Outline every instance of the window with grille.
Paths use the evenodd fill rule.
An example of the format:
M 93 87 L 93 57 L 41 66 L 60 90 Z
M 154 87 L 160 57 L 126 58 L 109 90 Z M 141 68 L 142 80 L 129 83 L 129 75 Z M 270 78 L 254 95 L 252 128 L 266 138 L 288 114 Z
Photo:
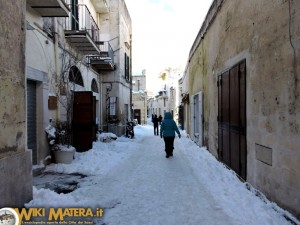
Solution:
M 80 71 L 76 66 L 72 66 L 69 71 L 69 81 L 81 86 L 84 87 L 83 79 Z
M 124 57 L 125 65 L 125 79 L 128 81 L 130 81 L 130 63 L 129 56 L 125 53 Z

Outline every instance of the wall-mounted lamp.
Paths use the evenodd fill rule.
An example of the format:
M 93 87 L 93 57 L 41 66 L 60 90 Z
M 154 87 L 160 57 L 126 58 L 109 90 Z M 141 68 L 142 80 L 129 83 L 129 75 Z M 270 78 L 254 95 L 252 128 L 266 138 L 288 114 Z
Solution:
M 112 83 L 107 83 L 106 86 L 106 91 L 109 92 L 112 90 Z

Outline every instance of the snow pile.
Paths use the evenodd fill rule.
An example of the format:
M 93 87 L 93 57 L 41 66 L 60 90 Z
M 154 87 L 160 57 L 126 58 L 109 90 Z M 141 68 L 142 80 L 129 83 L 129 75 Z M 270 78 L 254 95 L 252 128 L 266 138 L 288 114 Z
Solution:
M 48 127 L 45 128 L 45 132 L 48 134 L 48 138 L 51 139 L 51 138 L 54 139 L 56 138 L 56 134 L 54 133 L 56 133 L 56 129 L 50 124 L 46 126 Z
M 256 221 L 261 221 L 260 224 L 273 224 L 271 221 L 273 220 L 274 212 L 278 213 L 280 216 L 277 224 L 287 224 L 287 222 L 284 218 L 284 216 L 293 217 L 290 213 L 282 209 L 274 203 L 267 200 L 265 196 L 252 187 L 249 183 L 245 183 L 241 182 L 233 170 L 229 169 L 223 164 L 216 160 L 216 158 L 209 153 L 205 147 L 200 148 L 193 143 L 191 139 L 184 138 L 180 144 L 181 149 L 184 151 L 185 155 L 200 178 L 206 185 L 207 189 L 219 200 L 220 207 L 224 209 L 227 214 L 234 218 L 238 214 L 239 224 L 256 224 Z M 249 218 L 249 214 L 254 215 Z
M 69 194 L 57 194 L 56 192 L 48 190 L 49 189 L 41 189 L 39 190 L 35 187 L 33 187 L 34 202 L 35 203 L 31 202 L 30 203 L 25 205 L 27 207 L 44 207 L 46 208 L 51 206 L 56 208 L 61 207 L 82 207 L 83 205 L 87 205 L 90 203 L 82 199 L 78 199 L 75 197 Z
M 102 134 L 97 134 L 97 140 L 103 142 L 110 142 L 117 139 L 117 136 L 115 134 L 111 133 L 100 133 Z
M 134 149 L 128 146 L 132 141 L 126 138 L 118 138 L 117 140 L 109 143 L 103 142 L 94 142 L 91 150 L 84 152 L 75 152 L 75 158 L 71 164 L 52 164 L 46 167 L 45 172 L 51 172 L 71 174 L 74 173 L 79 173 L 85 175 L 104 175 L 112 168 L 128 158 L 131 153 Z
M 75 148 L 72 146 L 65 145 L 59 144 L 57 144 L 53 146 L 52 150 L 55 151 L 75 151 Z

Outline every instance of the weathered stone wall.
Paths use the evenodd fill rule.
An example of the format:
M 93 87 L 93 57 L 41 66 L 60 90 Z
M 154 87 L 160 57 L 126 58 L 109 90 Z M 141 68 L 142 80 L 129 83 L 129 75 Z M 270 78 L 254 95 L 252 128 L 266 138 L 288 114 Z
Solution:
M 250 1 L 234 0 L 214 1 L 214 2 L 190 52 L 190 62 L 187 67 L 190 86 L 189 92 L 190 96 L 200 91 L 204 91 L 204 142 L 212 153 L 217 157 L 218 141 L 218 99 L 217 76 L 240 61 L 246 58 L 247 146 L 247 180 L 257 188 L 262 191 L 270 198 L 299 217 L 300 191 L 300 107 L 299 95 L 300 65 L 299 55 L 300 43 L 300 1 L 268 0 L 254 0 Z
M 0 138 L 0 176 L 1 186 L 0 193 L 1 199 L 0 204 L 0 208 L 5 206 L 14 207 L 21 207 L 32 198 L 31 156 L 29 151 L 26 151 L 26 124 L 25 101 L 25 18 L 25 1 L 21 0 L 11 1 L 1 0 L 0 17 L 0 106 L 0 127 L 1 131 Z
M 126 4 L 124 0 L 111 0 L 110 3 L 109 21 L 109 25 L 105 23 L 105 33 L 100 35 L 102 37 L 106 36 L 106 32 L 108 32 L 110 37 L 108 40 L 110 40 L 110 44 L 112 48 L 115 52 L 114 61 L 116 68 L 114 71 L 102 72 L 104 75 L 102 80 L 104 89 L 102 90 L 106 90 L 106 86 L 110 86 L 112 83 L 112 88 L 110 92 L 109 91 L 109 96 L 118 97 L 117 104 L 117 116 L 123 125 L 124 124 L 126 115 L 131 113 L 130 107 L 128 107 L 128 112 L 125 112 L 126 108 L 125 105 L 131 106 L 130 98 L 131 94 L 130 86 L 130 82 L 125 79 L 125 52 L 129 58 L 131 55 L 131 38 L 132 30 L 131 19 L 127 9 Z M 103 99 L 104 107 L 106 107 L 106 97 L 107 96 L 103 95 Z M 103 119 L 106 121 L 106 118 Z

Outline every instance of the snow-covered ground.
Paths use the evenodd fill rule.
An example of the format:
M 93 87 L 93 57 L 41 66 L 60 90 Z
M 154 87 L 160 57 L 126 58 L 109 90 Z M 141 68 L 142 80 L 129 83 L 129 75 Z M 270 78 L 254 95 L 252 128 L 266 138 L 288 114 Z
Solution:
M 110 142 L 95 142 L 92 149 L 83 153 L 76 153 L 74 161 L 70 164 L 52 164 L 46 167 L 46 171 L 62 173 L 79 173 L 87 175 L 80 184 L 79 188 L 68 194 L 58 194 L 47 189 L 40 189 L 34 188 L 34 195 L 33 200 L 26 204 L 26 207 L 103 207 L 105 215 L 102 222 L 109 225 L 216 225 L 288 225 L 292 224 L 282 216 L 287 215 L 294 220 L 294 224 L 300 225 L 300 222 L 287 212 L 278 207 L 275 203 L 270 202 L 262 196 L 258 197 L 258 193 L 247 183 L 242 183 L 231 170 L 226 169 L 224 165 L 219 162 L 204 148 L 200 148 L 183 134 L 181 139 L 175 138 L 174 158 L 165 158 L 163 139 L 153 135 L 153 126 L 135 126 L 135 139 L 129 139 L 122 137 Z

